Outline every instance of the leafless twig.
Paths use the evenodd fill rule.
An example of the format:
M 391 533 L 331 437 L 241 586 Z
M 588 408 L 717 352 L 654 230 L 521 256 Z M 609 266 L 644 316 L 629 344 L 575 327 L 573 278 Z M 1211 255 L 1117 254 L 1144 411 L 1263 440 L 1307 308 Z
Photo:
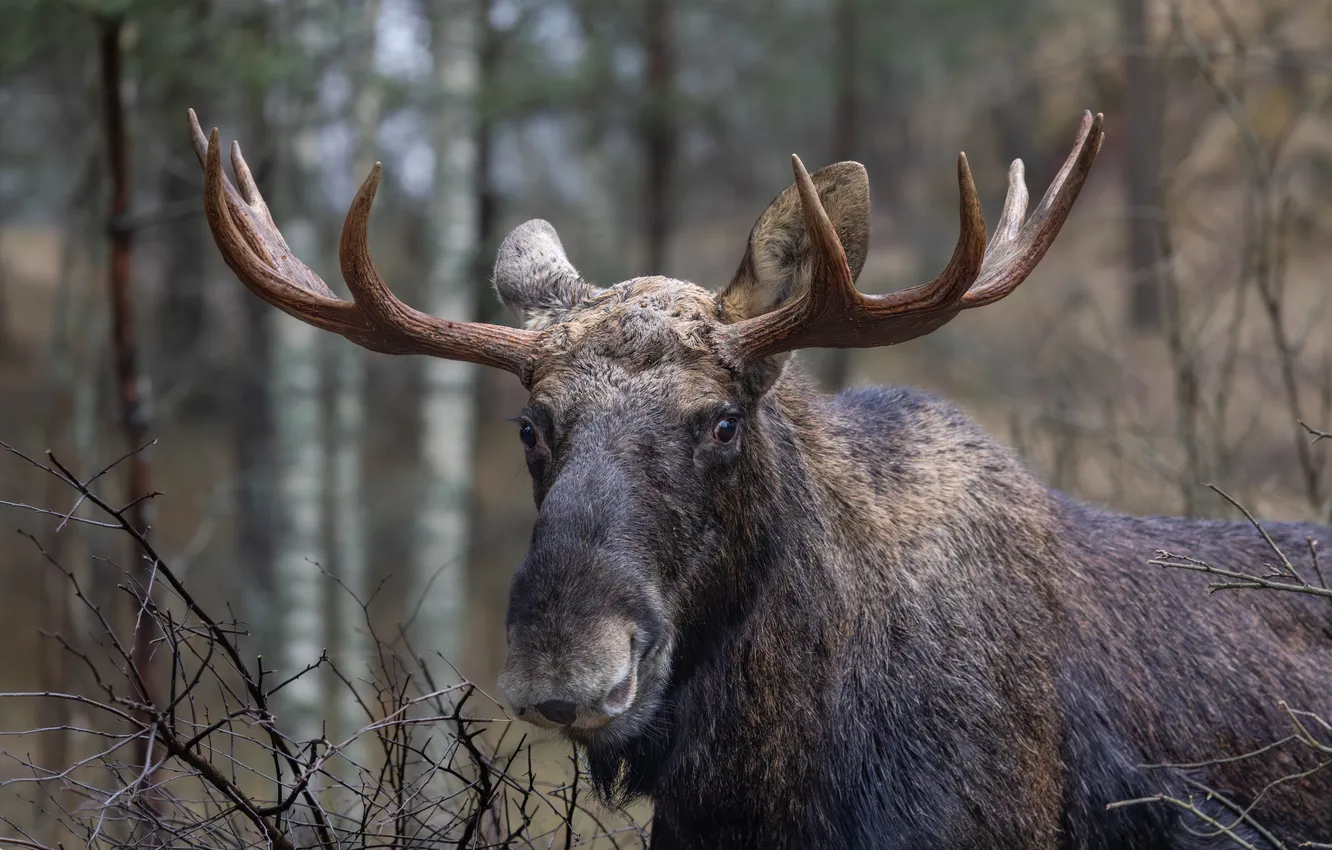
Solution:
M 0 699 L 56 701 L 81 706 L 92 719 L 0 734 L 0 742 L 40 735 L 75 735 L 91 752 L 67 765 L 39 765 L 17 750 L 0 749 L 0 757 L 20 765 L 23 774 L 0 785 L 2 789 L 36 788 L 28 803 L 84 845 L 99 849 L 164 844 L 209 848 L 256 848 L 417 846 L 504 848 L 547 846 L 563 837 L 564 844 L 620 846 L 635 835 L 644 847 L 643 831 L 621 812 L 608 827 L 590 805 L 575 761 L 572 781 L 552 783 L 538 779 L 527 740 L 503 750 L 510 723 L 497 704 L 471 683 L 437 684 L 429 665 L 399 639 L 381 639 L 368 613 L 369 600 L 357 600 L 377 653 L 377 665 L 366 672 L 341 670 L 330 657 L 281 678 L 246 660 L 244 624 L 212 615 L 162 559 L 139 528 L 91 487 L 94 478 L 82 479 L 53 456 L 45 464 L 0 442 L 12 456 L 51 475 L 108 520 L 88 521 L 90 527 L 129 536 L 162 585 L 156 595 L 131 572 L 121 568 L 122 586 L 140 611 L 128 634 L 121 634 L 81 590 L 77 578 L 32 535 L 27 535 L 97 625 L 104 657 L 96 658 L 58 634 L 51 636 L 89 673 L 90 693 L 35 690 L 0 694 Z M 327 668 L 363 713 L 357 731 L 342 741 L 292 739 L 268 706 L 274 692 Z M 132 647 L 140 629 L 153 629 L 155 662 L 171 672 L 159 702 L 154 701 Z M 0 846 L 47 848 L 0 816 L 17 834 L 0 837 Z M 18 503 L 6 503 L 42 514 L 67 513 Z M 140 764 L 125 754 L 136 749 L 148 756 Z

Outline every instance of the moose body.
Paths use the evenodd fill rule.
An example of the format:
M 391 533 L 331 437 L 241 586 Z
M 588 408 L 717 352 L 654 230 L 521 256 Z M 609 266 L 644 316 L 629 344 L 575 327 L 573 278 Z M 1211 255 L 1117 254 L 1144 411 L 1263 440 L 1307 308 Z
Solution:
M 515 373 L 531 393 L 518 429 L 539 510 L 530 548 L 513 576 L 506 625 L 510 653 L 499 686 L 520 717 L 557 730 L 584 748 L 595 784 L 608 799 L 651 798 L 653 848 L 1198 848 L 1230 843 L 1196 815 L 1161 802 L 1109 809 L 1108 804 L 1168 792 L 1195 797 L 1202 816 L 1228 820 L 1252 847 L 1266 846 L 1260 822 L 1286 837 L 1332 836 L 1328 774 L 1264 788 L 1273 779 L 1312 766 L 1310 750 L 1276 746 L 1253 758 L 1190 768 L 1148 768 L 1232 758 L 1279 740 L 1292 726 L 1278 702 L 1327 715 L 1332 708 L 1332 617 L 1316 600 L 1256 593 L 1206 595 L 1197 577 L 1146 565 L 1157 549 L 1242 568 L 1273 560 L 1264 541 L 1249 524 L 1123 517 L 1097 511 L 1045 488 L 1015 457 L 945 402 L 907 390 L 858 390 L 831 397 L 815 392 L 788 356 L 802 347 L 891 345 L 929 333 L 962 312 L 1008 296 L 1038 263 L 1062 225 L 1100 148 L 1100 117 L 1085 116 L 1075 148 L 1030 218 L 1020 162 L 991 242 L 964 157 L 959 159 L 961 234 L 950 265 L 932 283 L 884 296 L 862 296 L 853 285 L 867 254 L 869 194 L 863 166 L 838 162 L 811 175 L 794 159 L 795 180 L 756 222 L 737 272 L 720 294 L 669 277 L 643 277 L 600 289 L 578 275 L 550 224 L 531 220 L 504 240 L 495 267 L 494 287 L 525 328 L 446 321 L 417 312 L 393 297 L 371 263 L 364 234 L 379 171 L 377 165 L 348 211 L 339 257 L 353 301 L 342 301 L 287 249 L 236 147 L 232 149 L 239 189 L 224 177 L 216 131 L 207 139 L 191 113 L 191 132 L 206 173 L 205 213 L 226 262 L 252 291 L 290 314 L 378 351 L 425 354 L 495 366 Z M 1332 529 L 1278 524 L 1267 531 L 1303 573 Z
M 736 610 L 699 612 L 709 636 L 678 658 L 654 731 L 624 746 L 589 748 L 594 771 L 654 800 L 653 847 L 902 847 L 1176 848 L 1233 846 L 1227 837 L 1195 837 L 1199 824 L 1162 805 L 1106 811 L 1108 803 L 1189 790 L 1176 775 L 1141 768 L 1144 764 L 1195 762 L 1254 750 L 1283 736 L 1289 725 L 1276 700 L 1325 712 L 1330 706 L 1329 613 L 1321 601 L 1255 594 L 1207 596 L 1196 576 L 1158 571 L 1144 563 L 1159 548 L 1227 564 L 1259 564 L 1275 557 L 1248 523 L 1133 518 L 1099 512 L 1045 489 L 1019 462 L 944 401 L 911 391 L 869 389 L 825 399 L 796 379 L 776 387 L 749 434 L 770 433 L 783 475 L 749 472 L 776 487 L 750 486 L 740 522 L 750 546 L 736 549 Z M 1327 780 L 1272 792 L 1259 810 L 1294 835 L 1328 834 Z M 1312 765 L 1283 756 L 1186 774 L 1245 800 L 1278 776 Z M 1266 530 L 1307 574 L 1309 538 L 1332 544 L 1332 529 L 1281 523 Z

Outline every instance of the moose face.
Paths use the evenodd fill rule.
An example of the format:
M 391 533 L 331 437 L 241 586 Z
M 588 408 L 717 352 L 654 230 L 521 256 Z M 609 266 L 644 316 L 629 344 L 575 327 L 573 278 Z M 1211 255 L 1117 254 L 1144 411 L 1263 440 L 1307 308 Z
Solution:
M 742 483 L 742 461 L 750 448 L 751 411 L 764 387 L 742 371 L 728 369 L 713 349 L 712 330 L 719 325 L 715 297 L 692 285 L 657 277 L 628 281 L 590 298 L 566 323 L 569 333 L 538 362 L 529 402 L 516 420 L 539 511 L 529 550 L 513 580 L 507 615 L 509 657 L 499 685 L 519 716 L 540 725 L 563 727 L 573 738 L 636 733 L 651 717 L 670 674 L 672 654 L 686 611 L 697 610 L 719 576 L 711 567 L 721 559 Z
M 519 716 L 539 725 L 564 727 L 575 737 L 637 729 L 650 718 L 668 676 L 680 618 L 710 586 L 708 567 L 720 558 L 727 535 L 727 515 L 741 487 L 741 461 L 747 447 L 748 412 L 757 399 L 754 386 L 724 366 L 710 348 L 710 331 L 716 323 L 714 296 L 686 283 L 642 277 L 599 294 L 570 321 L 570 334 L 538 364 L 529 401 L 518 417 L 518 433 L 539 510 L 530 548 L 514 576 L 505 623 L 510 655 L 499 685 Z
M 674 649 L 734 595 L 733 571 L 723 565 L 741 549 L 743 500 L 773 466 L 759 413 L 762 400 L 782 372 L 781 357 L 746 365 L 729 350 L 728 326 L 780 306 L 809 287 L 811 256 L 799 199 L 788 189 L 754 227 L 747 253 L 731 285 L 720 296 L 686 282 L 659 277 L 638 278 L 601 290 L 584 283 L 569 263 L 551 226 L 536 220 L 517 228 L 501 249 L 494 276 L 500 296 L 532 329 L 544 331 L 533 368 L 530 400 L 516 420 L 539 511 L 529 551 L 513 577 L 506 622 L 509 656 L 499 686 L 519 717 L 585 742 L 631 738 L 650 722 L 670 679 Z M 842 163 L 811 176 L 858 272 L 867 238 L 867 185 L 861 167 Z

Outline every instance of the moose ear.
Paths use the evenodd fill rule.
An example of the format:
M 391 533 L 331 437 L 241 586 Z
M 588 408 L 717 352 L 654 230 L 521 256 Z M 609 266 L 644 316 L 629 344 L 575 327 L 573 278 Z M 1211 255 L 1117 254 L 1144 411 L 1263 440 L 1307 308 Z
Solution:
M 723 314 L 727 321 L 734 322 L 767 313 L 808 290 L 813 269 L 813 254 L 797 187 L 793 183 L 773 201 L 752 228 L 744 257 L 728 286 L 720 295 Z M 869 233 L 869 185 L 865 167 L 857 162 L 840 162 L 815 171 L 810 178 L 843 246 L 853 279 L 858 276 L 865 262 Z
M 545 220 L 534 219 L 521 224 L 510 233 L 499 249 L 493 274 L 494 286 L 501 301 L 529 329 L 538 330 L 560 321 L 577 304 L 597 292 L 596 288 L 584 281 L 568 259 L 555 229 Z

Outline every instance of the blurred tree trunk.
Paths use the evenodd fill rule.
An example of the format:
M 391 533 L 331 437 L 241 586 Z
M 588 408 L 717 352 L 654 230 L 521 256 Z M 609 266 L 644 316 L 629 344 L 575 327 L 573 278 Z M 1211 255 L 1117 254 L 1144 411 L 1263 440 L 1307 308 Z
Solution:
M 440 653 L 455 664 L 460 660 L 466 628 L 465 560 L 467 552 L 472 480 L 475 366 L 429 357 L 423 360 L 420 463 L 422 484 L 413 572 L 416 590 L 408 596 L 409 616 L 415 611 L 416 649 L 423 654 Z M 434 113 L 436 163 L 431 215 L 432 228 L 426 299 L 427 312 L 454 320 L 471 319 L 475 312 L 476 289 L 471 280 L 477 236 L 475 193 L 477 160 L 475 123 L 479 65 L 479 3 L 469 0 L 428 3 L 435 88 Z
M 1164 212 L 1160 186 L 1159 160 L 1162 138 L 1160 90 L 1161 80 L 1151 47 L 1147 0 L 1121 0 L 1121 22 L 1125 55 L 1127 146 L 1125 172 L 1130 272 L 1129 324 L 1135 330 L 1155 330 L 1161 327 L 1161 291 L 1158 269 L 1163 258 L 1159 223 Z
M 858 54 L 859 0 L 838 0 L 835 15 L 834 59 L 836 71 L 836 88 L 833 148 L 833 161 L 857 160 L 860 122 L 858 88 Z M 851 349 L 823 349 L 809 352 L 805 356 L 810 368 L 825 390 L 837 392 L 846 386 L 850 377 Z
M 0 356 L 5 355 L 10 347 L 9 311 L 7 294 L 9 277 L 5 272 L 4 268 L 0 266 Z
M 605 4 L 597 0 L 578 0 L 571 5 L 579 25 L 579 35 L 590 47 L 582 61 L 581 78 L 585 81 L 573 106 L 579 126 L 580 145 L 576 167 L 583 175 L 584 189 L 579 205 L 583 226 L 582 242 L 586 246 L 598 248 L 579 255 L 579 269 L 592 279 L 613 277 L 619 279 L 633 274 L 632 264 L 647 259 L 628 261 L 616 247 L 631 241 L 642 232 L 641 213 L 630 208 L 641 204 L 641 197 L 632 196 L 626 203 L 623 196 L 630 193 L 617 191 L 623 178 L 606 138 L 620 125 L 618 111 L 624 96 L 618 86 L 612 56 L 614 50 L 623 40 L 616 35 L 621 18 L 607 15 Z M 628 129 L 640 143 L 637 153 L 642 156 L 640 133 L 644 111 L 641 106 Z M 631 12 L 631 29 L 640 48 L 644 42 L 641 19 Z
M 97 18 L 99 42 L 104 130 L 111 201 L 107 226 L 110 241 L 108 286 L 111 305 L 113 352 L 123 435 L 130 455 L 127 459 L 126 520 L 144 536 L 150 533 L 149 499 L 151 495 L 149 462 L 146 452 L 151 414 L 148 377 L 140 369 L 134 323 L 134 296 L 132 284 L 133 229 L 128 221 L 131 201 L 130 154 L 123 90 L 123 18 L 115 15 Z M 142 695 L 147 704 L 156 705 L 157 678 L 154 674 L 152 617 L 144 617 L 133 637 L 132 658 L 149 693 Z M 136 545 L 126 566 L 142 593 L 151 588 L 154 566 L 146 561 Z M 141 764 L 149 758 L 149 739 L 143 736 L 136 744 L 136 756 Z
M 323 395 L 322 331 L 278 311 L 268 310 L 273 346 L 269 374 L 275 438 L 274 494 L 279 516 L 274 569 L 280 609 L 278 614 L 282 643 L 280 677 L 291 677 L 317 662 L 327 644 L 327 614 L 321 568 L 326 566 L 327 498 L 326 480 L 327 444 Z M 325 254 L 319 222 L 317 148 L 299 143 L 307 119 L 304 90 L 285 87 L 278 91 L 283 126 L 275 128 L 277 137 L 286 140 L 283 180 L 283 232 L 293 255 L 311 262 Z M 325 701 L 322 671 L 301 676 L 283 689 L 281 702 L 297 745 L 322 735 Z M 332 34 L 325 22 L 307 18 L 308 26 L 295 28 L 296 48 L 310 55 L 328 54 Z M 274 22 L 275 33 L 292 32 L 284 15 L 299 15 L 302 10 L 283 6 Z
M 858 54 L 859 0 L 838 0 L 836 15 L 835 61 L 836 65 L 836 113 L 833 124 L 835 129 L 833 157 L 835 161 L 853 160 L 856 156 L 860 122 L 858 88 Z
M 478 100 L 476 111 L 476 142 L 475 195 L 477 238 L 474 260 L 478 318 L 484 320 L 499 312 L 500 306 L 492 294 L 491 283 L 492 264 L 498 248 L 497 228 L 499 208 L 497 192 L 491 171 L 496 120 L 493 93 L 504 44 L 504 34 L 493 24 L 491 12 L 495 0 L 481 0 Z
M 275 582 L 279 593 L 282 642 L 280 677 L 290 677 L 318 660 L 325 646 L 325 614 L 319 566 L 326 563 L 324 552 L 325 441 L 321 392 L 320 330 L 270 308 L 266 314 L 272 325 L 271 399 L 275 434 L 275 494 L 280 516 L 274 565 Z M 297 744 L 320 737 L 324 704 L 319 675 L 304 675 L 282 690 L 283 706 Z M 320 255 L 316 227 L 308 218 L 289 218 L 283 230 L 294 256 L 311 257 Z
M 272 654 L 277 650 L 275 560 L 278 507 L 275 498 L 275 409 L 282 407 L 269 386 L 271 366 L 275 363 L 273 308 L 241 286 L 230 290 L 239 300 L 242 313 L 241 333 L 234 354 L 236 358 L 232 431 L 235 472 L 236 543 L 239 566 L 238 586 L 243 611 L 260 654 Z M 255 139 L 247 147 L 247 159 L 259 187 L 273 185 L 275 178 L 273 132 L 264 108 L 264 92 L 257 87 L 247 93 L 248 138 Z M 267 10 L 261 10 L 246 22 L 256 44 L 268 44 L 273 28 Z
M 646 0 L 643 23 L 643 47 L 645 66 L 644 89 L 640 126 L 645 172 L 644 197 L 644 238 L 646 254 L 646 274 L 663 274 L 665 270 L 671 224 L 671 181 L 677 149 L 678 133 L 674 93 L 674 60 L 672 0 Z
M 166 283 L 158 313 L 160 363 L 168 371 L 164 378 L 166 387 L 189 378 L 197 381 L 201 378 L 199 355 L 205 332 L 203 278 L 205 248 L 198 216 L 179 216 L 165 226 L 166 255 L 163 270 Z M 197 178 L 188 179 L 177 169 L 165 168 L 162 191 L 163 209 L 172 210 L 198 203 L 199 183 Z M 171 117 L 178 117 L 173 110 Z
M 496 26 L 492 16 L 496 0 L 481 0 L 479 19 L 481 28 L 476 133 L 475 201 L 477 232 L 477 248 L 473 260 L 477 320 L 505 322 L 504 308 L 494 295 L 492 277 L 499 239 L 498 233 L 499 199 L 492 172 L 497 116 L 496 111 L 498 74 L 507 34 Z M 469 660 L 475 675 L 489 682 L 496 674 L 490 661 L 492 642 L 474 637 L 475 630 L 503 616 L 504 606 L 490 592 L 493 563 L 484 547 L 489 519 L 474 502 L 469 518 L 469 554 L 465 581 L 471 608 L 479 614 L 472 618 L 464 643 L 478 649 Z M 495 411 L 496 387 L 509 377 L 490 370 L 479 370 L 474 390 L 473 427 L 478 428 L 505 414 Z M 474 444 L 479 455 L 480 449 L 478 439 Z
M 354 683 L 369 678 L 367 628 L 358 598 L 365 601 L 371 591 L 368 572 L 366 492 L 364 471 L 366 354 L 362 348 L 334 335 L 326 335 L 324 339 L 332 348 L 332 361 L 336 383 L 334 398 L 334 428 L 331 459 L 333 568 L 344 586 L 336 592 L 337 647 L 342 672 Z M 383 94 L 374 67 L 375 34 L 380 5 L 379 0 L 366 0 L 355 40 L 355 55 L 350 75 L 354 91 L 351 116 L 355 140 L 353 175 L 357 181 L 369 173 L 375 162 L 376 136 L 381 115 Z M 333 725 L 340 739 L 348 736 L 367 721 L 352 691 L 338 688 L 341 699 L 336 707 L 339 721 Z
M 235 374 L 236 401 L 232 423 L 236 487 L 236 542 L 239 565 L 239 588 L 246 620 L 250 623 L 260 653 L 273 650 L 275 580 L 273 566 L 275 554 L 276 514 L 277 506 L 274 499 L 275 432 L 274 411 L 281 403 L 270 394 L 268 369 L 275 361 L 273 308 L 247 290 L 237 290 L 243 311 L 240 339 L 237 348 L 238 368 Z M 255 174 L 260 186 L 265 185 L 263 178 Z
M 178 210 L 198 211 L 199 207 L 199 182 L 193 154 L 187 149 L 182 152 L 187 162 L 174 159 L 162 171 L 162 207 L 169 219 L 164 225 L 165 258 L 163 271 L 166 283 L 158 310 L 158 341 L 157 360 L 159 376 L 168 387 L 185 380 L 197 386 L 212 369 L 201 370 L 200 354 L 207 327 L 205 319 L 204 274 L 205 247 L 201 219 L 194 215 L 176 215 Z M 186 101 L 196 96 L 186 75 L 168 75 L 164 100 L 168 108 L 168 138 L 179 138 L 180 114 L 187 108 Z M 208 14 L 209 2 L 203 1 L 186 4 L 190 20 L 201 27 Z
M 80 469 L 85 459 L 75 444 L 77 390 L 97 375 L 87 364 L 90 320 L 98 318 L 89 310 L 86 295 L 74 282 L 87 269 L 86 246 L 95 240 L 83 209 L 87 197 L 76 197 L 66 210 L 47 356 L 45 360 L 48 399 L 44 426 L 46 445 L 67 466 Z M 57 771 L 77 760 L 77 738 L 66 729 L 84 725 L 75 704 L 65 700 L 50 700 L 42 707 L 46 725 L 59 730 L 40 737 L 41 765 Z M 42 571 L 42 628 L 48 635 L 59 635 L 72 647 L 81 648 L 80 632 L 76 627 L 75 605 L 65 573 L 49 568 Z M 81 669 L 70 663 L 73 657 L 56 639 L 46 638 L 40 641 L 38 658 L 42 691 L 82 694 Z M 54 562 L 63 564 L 77 574 L 84 572 L 80 565 L 89 562 L 81 524 L 49 518 L 46 547 Z M 68 498 L 68 486 L 51 476 L 42 504 L 53 505 Z M 47 846 L 55 846 L 62 838 L 63 826 L 51 818 Z M 71 789 L 62 789 L 64 793 L 57 792 L 56 805 L 68 805 Z

